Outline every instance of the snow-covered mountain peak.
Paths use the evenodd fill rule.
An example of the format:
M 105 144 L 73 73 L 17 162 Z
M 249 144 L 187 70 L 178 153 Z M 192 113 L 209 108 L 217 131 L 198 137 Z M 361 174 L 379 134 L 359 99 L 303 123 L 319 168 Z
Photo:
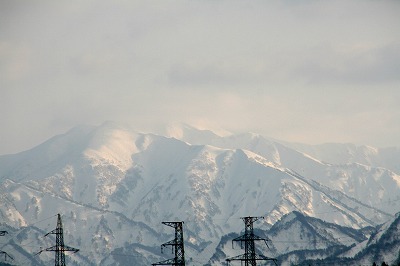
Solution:
M 311 247 L 304 239 L 312 241 L 315 248 L 326 247 L 336 243 L 343 244 L 336 235 L 346 235 L 347 231 L 304 216 L 308 214 L 332 223 L 359 228 L 380 224 L 391 218 L 398 209 L 396 203 L 400 196 L 399 176 L 388 169 L 357 161 L 340 164 L 322 161 L 317 151 L 311 154 L 253 133 L 225 136 L 218 135 L 209 130 L 199 130 L 189 127 L 183 128 L 180 135 L 166 136 L 148 133 L 140 133 L 114 123 L 106 123 L 97 127 L 77 127 L 23 153 L 0 157 L 0 216 L 7 225 L 17 227 L 34 223 L 62 211 L 67 224 L 72 225 L 67 237 L 74 246 L 90 247 L 81 253 L 87 262 L 93 260 L 96 265 L 110 265 L 120 260 L 109 252 L 134 250 L 141 261 L 149 262 L 157 260 L 155 248 L 160 242 L 169 240 L 174 233 L 160 223 L 164 221 L 185 221 L 185 235 L 189 240 L 191 251 L 204 256 L 217 246 L 221 237 L 244 229 L 240 217 L 251 216 L 265 216 L 265 222 L 258 227 L 263 230 L 268 229 L 282 218 L 279 234 L 281 239 L 285 239 L 295 233 L 297 247 Z M 276 252 L 292 251 L 287 244 L 276 239 Z M 31 230 L 25 236 L 38 235 L 37 230 L 53 230 L 51 223 Z M 298 228 L 309 228 L 302 234 Z M 315 231 L 319 237 L 310 237 Z M 317 228 L 323 225 L 326 232 Z
M 201 128 L 187 124 L 180 123 L 180 124 L 177 123 L 166 126 L 166 136 L 173 137 L 180 140 L 186 141 L 193 144 L 210 144 L 213 139 L 216 139 L 232 134 L 228 132 L 221 130 L 213 130 Z
M 138 134 L 121 127 L 110 127 L 108 124 L 107 127 L 102 127 L 94 132 L 93 133 L 87 148 L 85 149 L 84 154 L 87 158 L 91 160 L 93 164 L 102 164 L 106 163 L 118 166 L 123 171 L 128 170 L 132 165 L 132 160 L 131 156 L 138 151 L 138 149 L 135 144 L 135 140 L 138 138 Z

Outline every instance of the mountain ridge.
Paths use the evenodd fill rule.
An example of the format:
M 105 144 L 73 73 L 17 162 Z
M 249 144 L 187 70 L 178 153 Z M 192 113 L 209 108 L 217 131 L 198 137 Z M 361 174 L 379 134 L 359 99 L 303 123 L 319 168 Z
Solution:
M 113 250 L 125 249 L 132 245 L 144 252 L 143 259 L 150 261 L 161 254 L 149 253 L 142 248 L 147 246 L 151 251 L 163 241 L 167 241 L 171 233 L 161 225 L 162 220 L 186 220 L 185 234 L 192 251 L 204 257 L 217 247 L 221 237 L 243 229 L 239 217 L 251 215 L 266 216 L 259 229 L 267 230 L 287 213 L 298 211 L 343 226 L 350 226 L 358 229 L 368 226 L 376 226 L 392 218 L 397 206 L 388 204 L 379 208 L 379 202 L 391 201 L 395 203 L 397 199 L 391 195 L 399 195 L 398 175 L 387 169 L 354 163 L 345 166 L 328 163 L 256 134 L 220 136 L 209 131 L 194 132 L 190 143 L 190 132 L 196 129 L 187 128 L 181 139 L 150 133 L 141 133 L 113 123 L 106 123 L 97 127 L 78 127 L 53 138 L 30 150 L 23 153 L 0 157 L 0 189 L 3 199 L 0 210 L 3 223 L 17 228 L 26 226 L 62 211 L 67 223 L 72 223 L 72 229 L 65 232 L 72 245 L 93 246 L 89 250 L 81 249 L 82 256 L 99 264 L 104 260 L 110 262 Z M 354 192 L 341 185 L 343 176 L 355 182 Z M 378 182 L 385 180 L 378 189 L 371 189 L 374 180 Z M 42 231 L 52 230 L 54 225 L 48 224 L 43 226 Z M 94 228 L 105 228 L 99 232 Z M 369 182 L 357 182 L 364 179 Z M 51 259 L 47 256 L 44 261 Z M 73 236 L 72 232 L 80 237 Z

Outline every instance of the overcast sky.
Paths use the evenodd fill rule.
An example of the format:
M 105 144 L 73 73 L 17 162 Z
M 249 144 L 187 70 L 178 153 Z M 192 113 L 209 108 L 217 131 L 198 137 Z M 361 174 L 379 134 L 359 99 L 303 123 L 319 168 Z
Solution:
M 14 153 L 31 148 L 53 136 L 62 133 L 79 124 L 97 125 L 109 120 L 129 124 L 140 131 L 148 131 L 170 122 L 184 122 L 203 128 L 222 128 L 234 132 L 252 131 L 266 136 L 289 141 L 315 144 L 327 142 L 349 142 L 380 147 L 400 145 L 400 1 L 192 1 L 12 1 L 2 0 L 0 6 L 0 154 Z

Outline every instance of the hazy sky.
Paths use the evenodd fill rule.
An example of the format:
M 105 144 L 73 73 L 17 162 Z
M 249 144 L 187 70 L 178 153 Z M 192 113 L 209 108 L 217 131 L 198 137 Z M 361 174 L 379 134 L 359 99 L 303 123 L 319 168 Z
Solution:
M 237 132 L 249 131 L 284 140 L 314 144 L 328 142 L 348 142 L 378 146 L 400 146 L 400 1 L 235 1 L 231 0 L 143 1 L 24 1 L 2 0 L 0 6 L 0 154 L 15 153 L 32 147 L 79 124 L 100 124 L 107 120 L 130 124 L 138 130 L 150 130 L 166 123 L 184 122 L 205 128 L 222 128 Z

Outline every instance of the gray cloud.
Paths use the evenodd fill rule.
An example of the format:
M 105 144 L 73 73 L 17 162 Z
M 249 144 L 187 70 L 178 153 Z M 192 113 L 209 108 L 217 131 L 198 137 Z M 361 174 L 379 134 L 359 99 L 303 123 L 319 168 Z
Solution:
M 331 141 L 365 143 L 379 146 L 400 145 L 398 140 L 400 115 L 399 98 L 400 30 L 398 32 L 400 3 L 385 1 L 274 2 L 210 1 L 195 2 L 123 1 L 119 2 L 101 1 L 46 1 L 38 3 L 11 1 L 1 1 L 0 6 L 0 119 L 2 127 L 0 154 L 15 152 L 29 148 L 55 134 L 60 133 L 77 124 L 97 124 L 110 120 L 132 123 L 140 129 L 156 127 L 164 123 L 181 121 L 195 124 L 212 125 L 236 131 L 253 130 L 276 138 L 313 143 Z
M 349 47 L 344 51 L 335 51 L 326 47 L 314 49 L 309 52 L 314 54 L 318 53 L 322 55 L 318 57 L 310 57 L 302 61 L 297 68 L 293 71 L 293 75 L 305 80 L 310 84 L 316 84 L 320 85 L 329 84 L 333 84 L 339 86 L 348 84 L 355 85 L 384 84 L 400 82 L 400 49 L 398 45 L 393 45 L 381 47 Z M 320 60 L 325 57 L 330 60 Z

